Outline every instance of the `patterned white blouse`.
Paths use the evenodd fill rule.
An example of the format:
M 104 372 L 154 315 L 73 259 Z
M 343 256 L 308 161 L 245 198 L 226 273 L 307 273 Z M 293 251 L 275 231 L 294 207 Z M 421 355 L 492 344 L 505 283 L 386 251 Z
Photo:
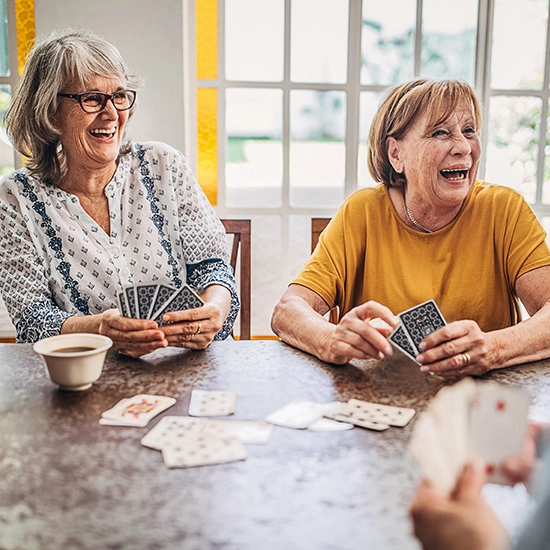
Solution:
M 18 342 L 34 342 L 45 337 L 59 334 L 62 324 L 69 316 L 96 314 L 117 306 L 116 294 L 126 285 L 156 282 L 179 287 L 186 282 L 200 293 L 209 285 L 219 284 L 229 289 L 232 296 L 230 313 L 216 339 L 224 339 L 230 334 L 239 306 L 233 271 L 228 262 L 229 252 L 224 228 L 197 182 L 184 157 L 179 151 L 162 142 L 132 143 L 132 151 L 121 158 L 114 177 L 105 189 L 110 211 L 110 236 L 82 208 L 78 198 L 54 186 L 46 186 L 29 175 L 25 169 L 14 172 L 0 181 L 0 291 L 16 329 Z

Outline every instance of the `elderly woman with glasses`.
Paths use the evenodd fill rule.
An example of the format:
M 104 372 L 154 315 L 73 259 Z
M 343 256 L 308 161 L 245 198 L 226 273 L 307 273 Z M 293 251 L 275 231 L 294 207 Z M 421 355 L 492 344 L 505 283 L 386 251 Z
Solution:
M 476 180 L 481 150 L 479 134 L 481 126 L 480 107 L 474 90 L 465 82 L 418 79 L 392 88 L 382 103 L 372 123 L 369 144 L 369 170 L 380 186 L 356 191 L 340 209 L 322 235 L 310 260 L 286 291 L 273 313 L 272 328 L 283 340 L 338 365 L 354 358 L 383 358 L 393 353 L 389 336 L 399 319 L 393 316 L 434 298 L 448 324 L 434 331 L 425 323 L 418 332 L 420 354 L 408 345 L 421 370 L 445 376 L 479 375 L 495 369 L 550 357 L 550 254 L 545 241 L 546 233 L 523 198 L 512 189 Z M 329 323 L 323 316 L 334 307 L 339 307 L 341 318 L 337 325 Z M 520 300 L 531 317 L 521 321 Z
M 64 30 L 39 40 L 29 55 L 25 69 L 6 116 L 6 127 L 16 149 L 26 158 L 25 167 L 4 178 L 0 184 L 0 290 L 14 324 L 18 342 L 30 342 L 61 333 L 93 332 L 112 338 L 115 349 L 135 358 L 170 345 L 202 350 L 213 340 L 229 336 L 239 306 L 224 228 L 195 179 L 182 153 L 160 142 L 131 143 L 125 140 L 126 125 L 136 109 L 136 89 L 142 84 L 139 75 L 131 73 L 114 45 L 87 31 Z M 156 321 L 128 314 L 124 317 L 117 308 L 119 294 L 126 288 L 146 285 L 174 289 L 182 289 L 186 283 L 202 297 L 203 307 L 171 311 Z

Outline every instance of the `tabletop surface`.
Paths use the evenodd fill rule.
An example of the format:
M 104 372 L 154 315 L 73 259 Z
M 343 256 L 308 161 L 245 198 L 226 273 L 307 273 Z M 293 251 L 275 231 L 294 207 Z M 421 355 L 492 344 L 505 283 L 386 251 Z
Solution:
M 165 415 L 186 415 L 192 389 L 236 391 L 235 420 L 263 420 L 267 414 L 297 398 L 319 402 L 346 401 L 350 398 L 414 408 L 420 413 L 441 387 L 452 382 L 421 373 L 412 361 L 400 357 L 379 361 L 355 361 L 345 366 L 329 365 L 277 341 L 227 341 L 212 343 L 206 351 L 197 352 L 168 348 L 136 361 L 109 351 L 101 378 L 86 392 L 61 392 L 50 382 L 42 362 L 29 345 L 0 344 L 0 549 L 211 549 L 383 549 L 419 550 L 406 512 L 420 475 L 406 453 L 414 421 L 406 427 L 379 432 L 358 428 L 342 432 L 313 432 L 276 427 L 267 445 L 247 445 L 248 457 L 244 462 L 170 470 L 164 466 L 160 452 L 142 446 L 139 439 Z M 123 398 L 143 393 L 176 397 L 177 404 L 152 420 L 146 428 L 103 426 L 98 423 L 101 413 Z M 550 362 L 543 361 L 492 373 L 484 377 L 526 389 L 534 398 L 530 417 L 550 421 Z M 520 489 L 490 485 L 485 495 L 510 529 L 525 510 L 525 497 Z

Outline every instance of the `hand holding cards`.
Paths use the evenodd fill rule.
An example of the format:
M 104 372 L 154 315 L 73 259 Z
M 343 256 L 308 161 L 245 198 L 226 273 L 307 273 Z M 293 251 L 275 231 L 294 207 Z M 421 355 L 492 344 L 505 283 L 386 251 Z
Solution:
M 425 337 L 439 329 L 446 326 L 446 322 L 437 305 L 434 300 L 429 300 L 397 315 L 402 322 L 393 330 L 389 337 L 390 342 L 399 350 L 418 364 L 415 357 L 421 353 L 419 345 Z
M 164 324 L 161 318 L 165 313 L 197 308 L 203 306 L 204 302 L 195 292 L 191 287 L 186 284 L 179 289 L 167 285 L 152 283 L 125 287 L 123 291 L 118 294 L 119 309 L 122 315 L 126 317 L 142 319 L 150 319 L 155 321 L 160 325 Z
M 457 384 L 441 389 L 421 416 L 414 427 L 410 445 L 410 453 L 420 467 L 423 475 L 442 493 L 449 494 L 455 486 L 458 477 L 467 461 L 477 457 L 485 462 L 489 482 L 510 484 L 500 469 L 500 463 L 507 457 L 518 455 L 522 452 L 528 424 L 527 415 L 531 398 L 525 391 L 491 382 L 475 382 L 471 379 L 467 378 Z

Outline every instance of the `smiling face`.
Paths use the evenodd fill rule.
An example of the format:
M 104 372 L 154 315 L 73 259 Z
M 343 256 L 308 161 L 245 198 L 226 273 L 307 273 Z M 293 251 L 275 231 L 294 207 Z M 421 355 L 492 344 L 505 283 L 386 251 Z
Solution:
M 398 140 L 392 137 L 388 138 L 387 145 L 389 159 L 396 172 L 404 174 L 406 178 L 407 200 L 411 197 L 435 208 L 451 208 L 463 202 L 476 180 L 480 155 L 480 143 L 473 114 L 463 103 L 459 103 L 456 109 L 447 119 L 433 127 L 428 127 L 429 118 L 427 111 L 418 116 L 403 138 Z
M 114 172 L 122 141 L 124 129 L 128 118 L 128 111 L 117 111 L 111 101 L 107 101 L 104 109 L 96 113 L 85 113 L 75 99 L 60 97 L 59 108 L 55 119 L 56 125 L 60 132 L 60 139 L 66 159 L 69 174 L 79 171 L 90 173 L 99 171 Z M 107 93 L 111 93 L 124 88 L 123 82 L 117 79 L 101 77 L 95 77 L 88 82 L 85 90 L 76 89 L 77 86 L 68 85 L 63 93 L 77 93 L 85 91 L 99 91 Z

